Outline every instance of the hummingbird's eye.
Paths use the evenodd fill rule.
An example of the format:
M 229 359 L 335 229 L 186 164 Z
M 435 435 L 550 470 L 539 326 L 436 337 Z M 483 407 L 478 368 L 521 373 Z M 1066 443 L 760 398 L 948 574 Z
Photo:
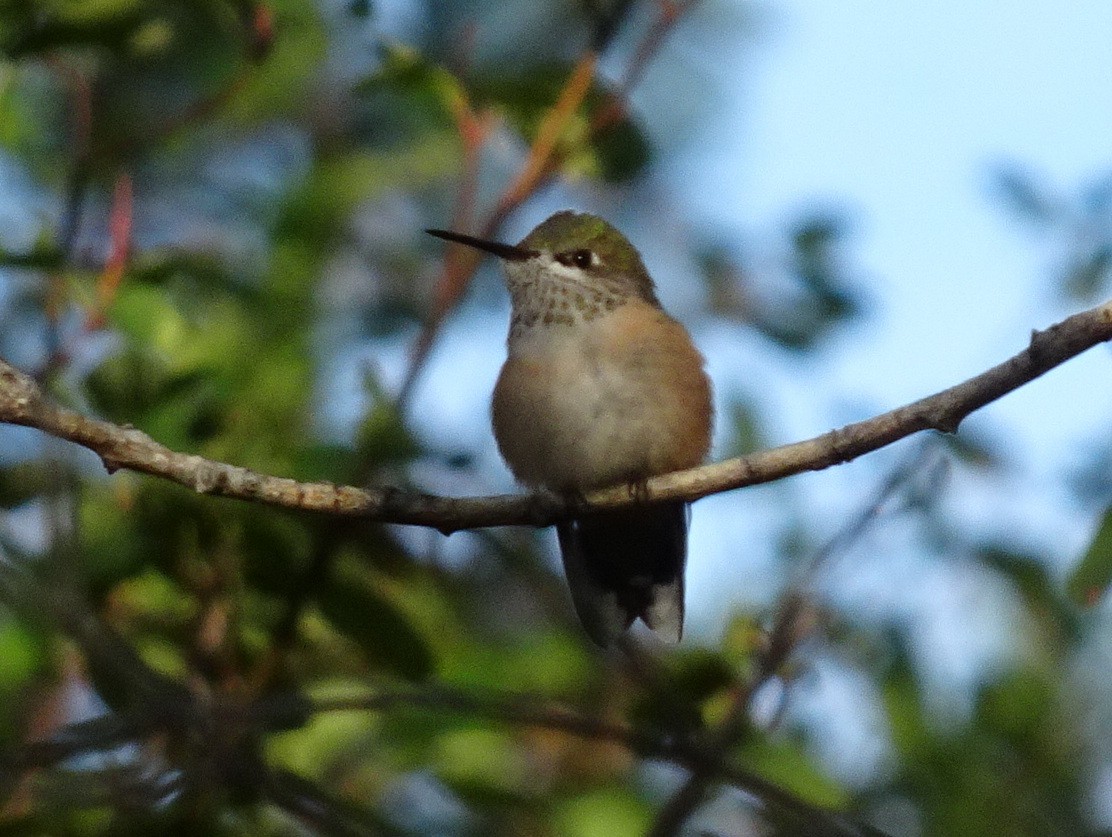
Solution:
M 590 249 L 582 248 L 584 249 L 570 250 L 556 253 L 554 257 L 556 261 L 565 266 L 585 270 L 599 264 L 598 256 Z

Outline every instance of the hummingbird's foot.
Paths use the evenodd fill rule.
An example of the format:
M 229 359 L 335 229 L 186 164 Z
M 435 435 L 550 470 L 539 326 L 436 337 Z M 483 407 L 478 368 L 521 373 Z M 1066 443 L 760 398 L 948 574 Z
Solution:
M 568 489 L 563 492 L 562 496 L 567 507 L 571 512 L 573 517 L 578 517 L 587 512 L 590 507 L 585 495 L 580 489 Z
M 649 500 L 650 494 L 648 487 L 648 477 L 642 477 L 642 478 L 631 480 L 628 485 L 629 497 L 637 503 L 644 503 Z
M 544 527 L 552 524 L 554 518 L 560 517 L 567 504 L 565 495 L 547 488 L 538 487 L 530 494 L 529 511 L 529 521 L 533 526 Z
M 557 519 L 581 517 L 590 511 L 590 505 L 582 491 L 575 489 L 554 490 L 546 487 L 536 487 L 530 495 L 529 512 L 529 521 L 532 525 L 540 527 L 551 525 Z

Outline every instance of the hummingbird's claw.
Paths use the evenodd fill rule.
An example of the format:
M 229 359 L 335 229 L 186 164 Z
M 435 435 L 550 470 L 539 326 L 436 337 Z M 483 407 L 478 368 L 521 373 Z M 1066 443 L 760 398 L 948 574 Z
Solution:
M 567 507 L 572 513 L 572 517 L 578 517 L 589 510 L 590 506 L 584 493 L 577 489 L 571 489 L 564 492 L 562 496 Z
M 528 511 L 528 522 L 535 527 L 542 528 L 553 524 L 554 519 L 560 517 L 566 507 L 566 502 L 563 495 L 547 488 L 536 487 L 529 496 Z
M 644 503 L 648 501 L 650 497 L 650 493 L 648 487 L 648 478 L 645 477 L 631 481 L 628 485 L 629 496 L 637 503 Z

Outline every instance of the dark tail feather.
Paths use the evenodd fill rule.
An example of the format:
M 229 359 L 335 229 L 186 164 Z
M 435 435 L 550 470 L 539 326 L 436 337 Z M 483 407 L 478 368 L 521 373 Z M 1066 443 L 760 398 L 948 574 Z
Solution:
M 599 645 L 607 647 L 638 617 L 666 640 L 677 642 L 681 639 L 684 613 L 684 570 L 686 559 L 687 511 L 683 502 L 599 513 L 558 525 L 557 529 L 566 574 L 576 610 L 589 636 Z

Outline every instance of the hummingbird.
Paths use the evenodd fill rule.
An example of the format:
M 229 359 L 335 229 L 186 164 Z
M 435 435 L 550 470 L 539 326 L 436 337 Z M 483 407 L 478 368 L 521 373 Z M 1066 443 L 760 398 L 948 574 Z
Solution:
M 445 230 L 426 230 L 431 235 L 492 254 L 501 260 L 512 304 L 506 359 L 492 395 L 492 426 L 499 451 L 519 484 L 578 498 L 591 490 L 626 483 L 637 485 L 653 476 L 696 466 L 707 457 L 712 427 L 711 389 L 702 358 L 684 327 L 663 310 L 640 254 L 621 232 L 599 216 L 564 210 L 550 216 L 514 246 Z M 558 541 L 574 607 L 589 637 L 599 646 L 608 647 L 638 618 L 665 640 L 676 643 L 682 637 L 688 512 L 683 500 L 656 504 L 636 504 L 622 509 L 591 511 L 557 524 Z

